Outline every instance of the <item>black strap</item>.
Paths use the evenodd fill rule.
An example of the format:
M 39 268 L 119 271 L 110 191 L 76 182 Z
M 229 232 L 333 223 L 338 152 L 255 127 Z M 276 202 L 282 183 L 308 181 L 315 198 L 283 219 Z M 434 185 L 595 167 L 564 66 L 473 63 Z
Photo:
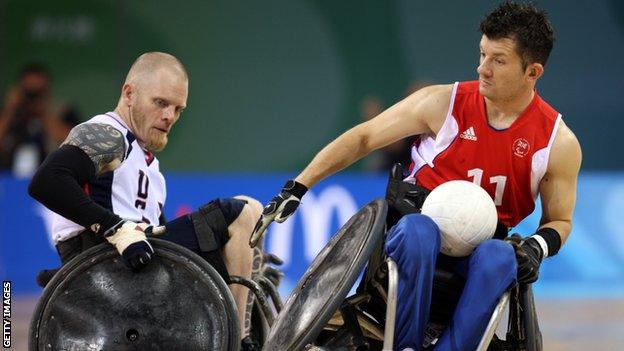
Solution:
M 221 238 L 224 244 L 227 240 L 223 237 L 228 235 L 227 223 L 217 200 L 209 202 L 208 204 L 202 206 L 195 212 L 191 213 L 191 218 L 197 237 L 199 245 L 201 251 L 206 252 L 217 250 L 224 246 L 216 238 Z
M 84 251 L 105 241 L 103 237 L 89 230 L 83 230 L 80 234 L 65 240 L 57 242 L 56 248 L 63 265 Z
M 400 218 L 408 214 L 415 213 L 420 213 L 423 204 L 430 191 L 426 188 L 397 179 L 390 178 L 386 191 L 386 197 L 388 204 L 388 210 L 387 221 L 388 227 L 390 227 L 397 223 Z
M 558 253 L 562 245 L 561 238 L 560 234 L 553 228 L 545 227 L 538 230 L 535 234 L 543 237 L 547 244 L 548 248 L 548 257 L 552 257 Z
M 229 275 L 221 251 L 222 248 L 229 239 L 228 226 L 220 204 L 219 200 L 214 200 L 202 206 L 190 215 L 194 227 L 200 250 L 200 255 L 211 264 L 224 279 L 229 284 Z

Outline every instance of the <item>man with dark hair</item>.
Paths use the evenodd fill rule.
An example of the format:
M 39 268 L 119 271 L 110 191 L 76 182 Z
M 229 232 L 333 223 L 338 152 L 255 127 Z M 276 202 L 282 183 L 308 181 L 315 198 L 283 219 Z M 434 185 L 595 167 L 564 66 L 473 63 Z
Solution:
M 325 147 L 295 179 L 288 181 L 280 193 L 268 203 L 249 241 L 252 245 L 260 238 L 271 221 L 282 222 L 293 213 L 305 192 L 322 179 L 348 166 L 372 151 L 411 135 L 420 135 L 411 149 L 412 165 L 402 182 L 392 178 L 388 189 L 390 209 L 404 216 L 386 233 L 385 252 L 397 262 L 400 271 L 395 339 L 395 349 L 421 349 L 430 308 L 434 267 L 440 266 L 464 276 L 466 283 L 451 321 L 435 345 L 435 350 L 475 350 L 498 299 L 514 282 L 531 283 L 537 280 L 541 260 L 556 254 L 571 232 L 577 180 L 581 162 L 581 149 L 576 137 L 562 120 L 561 115 L 537 94 L 534 86 L 542 75 L 554 38 L 551 26 L 543 12 L 530 5 L 505 2 L 488 15 L 481 24 L 482 35 L 479 45 L 480 56 L 477 81 L 425 87 L 399 102 L 374 118 L 349 130 Z M 449 257 L 439 253 L 440 243 L 439 228 L 428 216 L 412 213 L 419 209 L 426 194 L 442 183 L 457 179 L 472 181 L 487 191 L 496 203 L 500 229 L 494 238 L 480 244 L 469 257 L 461 258 Z M 538 195 L 542 202 L 542 216 L 539 227 L 530 237 L 501 240 L 509 230 L 532 212 Z M 406 187 L 413 192 L 400 197 Z M 404 205 L 411 202 L 412 211 Z
M 509 38 L 514 40 L 516 44 L 516 50 L 522 60 L 522 66 L 524 70 L 532 61 L 545 66 L 553 46 L 555 38 L 553 29 L 546 16 L 546 12 L 536 10 L 535 6 L 529 5 L 523 5 L 507 2 L 490 13 L 480 24 L 480 31 L 490 39 L 496 40 L 505 38 Z
M 35 169 L 50 151 L 61 143 L 67 135 L 70 129 L 78 123 L 78 119 L 67 111 L 76 111 L 68 105 L 56 112 L 52 103 L 51 95 L 51 82 L 50 75 L 46 67 L 38 64 L 28 64 L 21 70 L 16 85 L 10 88 L 0 113 L 0 170 L 12 170 L 15 175 L 20 176 L 31 175 Z
M 163 207 L 166 199 L 166 185 L 154 152 L 162 150 L 168 142 L 168 134 L 186 107 L 188 92 L 188 75 L 182 63 L 172 55 L 151 51 L 140 56 L 131 67 L 126 78 L 115 110 L 96 116 L 72 129 L 60 148 L 49 155 L 36 172 L 29 187 L 29 194 L 54 212 L 52 236 L 62 263 L 66 263 L 85 250 L 100 243 L 107 242 L 113 245 L 129 268 L 137 271 L 149 263 L 154 252 L 146 237 L 147 226 L 164 225 Z M 247 246 L 247 237 L 262 209 L 258 201 L 246 196 L 231 198 L 215 199 L 192 214 L 180 217 L 166 224 L 167 232 L 161 238 L 180 244 L 194 251 L 211 263 L 227 282 L 230 274 L 251 278 L 253 251 Z M 243 348 L 247 350 L 256 347 L 248 336 L 250 327 L 245 325 L 245 312 L 249 305 L 247 287 L 235 284 L 230 287 L 238 309 Z

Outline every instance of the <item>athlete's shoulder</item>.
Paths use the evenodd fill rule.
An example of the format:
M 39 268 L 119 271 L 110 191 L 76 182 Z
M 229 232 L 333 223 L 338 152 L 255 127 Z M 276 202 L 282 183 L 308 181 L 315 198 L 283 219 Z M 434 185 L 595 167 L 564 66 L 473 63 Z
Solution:
M 576 136 L 566 123 L 562 120 L 559 124 L 558 128 L 556 132 L 556 137 L 554 143 L 556 146 L 558 143 L 558 147 L 567 148 L 580 149 L 580 144 Z
M 456 90 L 457 94 L 478 94 L 479 92 L 479 82 L 477 81 L 461 81 L 456 83 Z
M 113 112 L 107 112 L 107 113 L 95 115 L 84 123 L 96 123 L 110 125 L 121 132 L 125 135 L 129 132 L 127 125 L 123 121 L 120 116 Z
M 408 99 L 410 99 L 417 105 L 423 108 L 429 112 L 440 109 L 447 110 L 453 89 L 453 84 L 440 84 L 438 85 L 432 85 L 424 87 L 412 94 Z
M 479 91 L 479 81 L 464 81 L 462 82 L 456 82 L 453 88 L 453 92 L 451 101 L 449 114 L 450 114 L 457 120 L 464 120 L 467 118 L 474 118 L 474 116 L 479 116 L 483 105 L 483 97 Z
M 549 173 L 556 169 L 564 168 L 568 171 L 575 171 L 577 174 L 582 161 L 582 152 L 580 144 L 576 136 L 573 132 L 562 120 L 559 124 L 553 143 L 549 161 Z
M 536 109 L 542 113 L 545 116 L 552 120 L 556 119 L 559 114 L 559 112 L 547 102 L 536 92 Z
M 445 84 L 440 85 L 432 85 L 426 86 L 416 91 L 402 101 L 407 104 L 407 105 L 420 110 L 430 110 L 440 106 L 444 108 L 448 108 L 448 103 L 450 99 L 453 85 Z
M 435 84 L 433 85 L 429 85 L 422 88 L 415 93 L 419 94 L 423 94 L 429 96 L 440 97 L 450 95 L 454 87 L 454 84 Z
M 121 131 L 109 124 L 92 121 L 91 120 L 73 127 L 68 136 L 63 143 L 63 145 L 71 145 L 80 148 L 93 162 L 96 170 L 96 174 L 100 174 L 106 171 L 112 170 L 118 167 L 125 158 L 126 145 L 124 135 Z

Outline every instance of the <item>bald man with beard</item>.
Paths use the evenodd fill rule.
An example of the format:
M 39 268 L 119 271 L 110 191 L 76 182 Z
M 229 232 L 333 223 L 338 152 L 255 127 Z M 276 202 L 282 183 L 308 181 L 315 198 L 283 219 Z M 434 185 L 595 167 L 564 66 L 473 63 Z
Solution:
M 139 270 L 149 263 L 154 252 L 144 233 L 149 226 L 164 225 L 165 221 L 162 211 L 166 198 L 166 183 L 153 152 L 161 151 L 167 144 L 169 132 L 186 107 L 188 92 L 188 75 L 182 63 L 171 54 L 152 52 L 142 55 L 134 62 L 126 77 L 117 106 L 114 111 L 98 115 L 74 128 L 58 150 L 48 156 L 37 171 L 29 187 L 30 195 L 54 212 L 53 229 L 51 235 L 63 264 L 90 247 L 106 241 L 114 246 L 130 269 Z M 247 244 L 247 238 L 262 210 L 260 202 L 245 196 L 216 199 L 201 207 L 198 211 L 166 223 L 167 231 L 163 238 L 180 244 L 198 253 L 213 265 L 227 282 L 230 274 L 250 278 L 252 269 L 253 251 Z M 235 284 L 230 287 L 238 308 L 244 349 L 253 349 L 244 316 L 247 309 L 249 290 L 243 286 Z

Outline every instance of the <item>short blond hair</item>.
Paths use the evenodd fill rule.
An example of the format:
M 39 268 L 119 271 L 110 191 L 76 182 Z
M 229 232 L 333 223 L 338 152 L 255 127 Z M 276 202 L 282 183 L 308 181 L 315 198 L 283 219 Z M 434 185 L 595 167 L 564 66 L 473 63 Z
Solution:
M 184 79 L 188 81 L 188 74 L 185 67 L 179 59 L 170 54 L 162 52 L 148 52 L 139 56 L 134 62 L 129 70 L 125 80 L 125 84 L 135 83 L 141 77 L 148 73 L 152 73 L 161 69 L 165 69 L 177 74 Z

